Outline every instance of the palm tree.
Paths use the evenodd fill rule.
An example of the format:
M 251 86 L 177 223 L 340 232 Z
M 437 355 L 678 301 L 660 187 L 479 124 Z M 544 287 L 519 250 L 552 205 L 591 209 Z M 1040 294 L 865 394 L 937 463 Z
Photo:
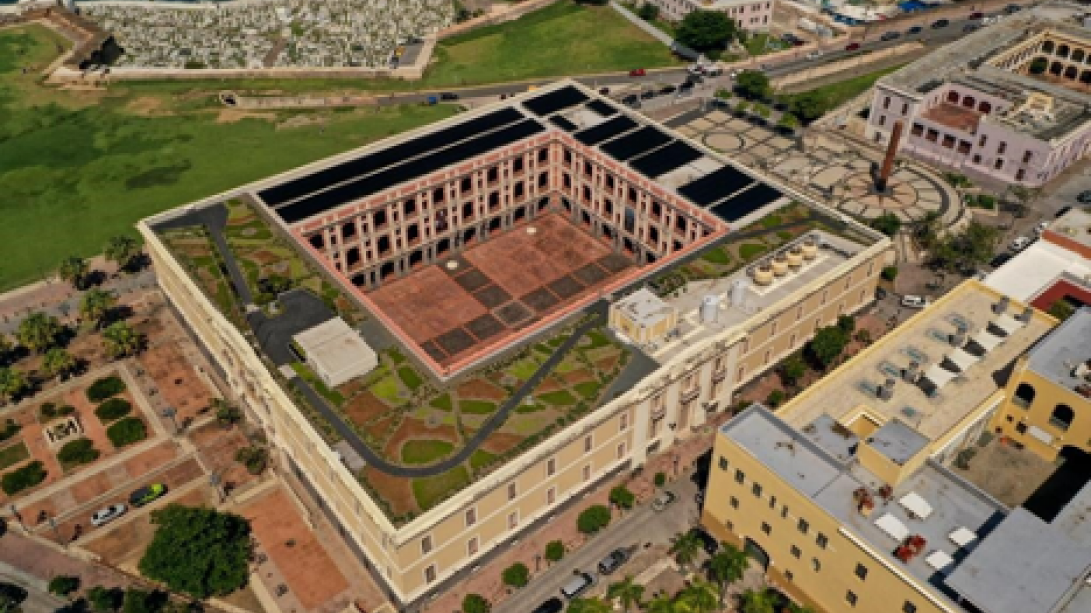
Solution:
M 140 251 L 140 247 L 136 240 L 129 236 L 123 235 L 114 236 L 109 239 L 105 248 L 105 258 L 110 261 L 116 262 L 121 270 L 125 269 L 131 264 L 132 260 Z
M 772 591 L 767 589 L 759 590 L 746 590 L 741 596 L 741 605 L 740 609 L 742 613 L 775 613 L 774 608 L 777 599 Z
M 0 369 L 0 397 L 11 400 L 21 395 L 29 389 L 30 383 L 25 373 L 14 368 L 4 367 Z
M 610 604 L 600 598 L 594 597 L 588 598 L 578 598 L 571 601 L 568 606 L 569 613 L 612 613 L 612 608 Z
M 721 543 L 722 549 L 710 558 L 707 570 L 708 576 L 719 588 L 719 603 L 723 606 L 727 588 L 730 584 L 740 580 L 749 565 L 749 557 L 735 546 L 725 542 Z
M 6 335 L 0 333 L 0 364 L 6 363 L 15 347 L 15 343 L 10 340 Z
M 106 321 L 117 300 L 115 295 L 111 292 L 95 288 L 84 293 L 81 298 L 79 308 L 80 315 L 85 319 L 94 322 L 96 330 L 102 326 Z
M 107 352 L 111 357 L 118 358 L 127 356 L 137 353 L 142 348 L 144 339 L 139 333 L 122 320 L 108 326 L 103 333 L 103 341 Z
M 686 604 L 693 613 L 710 613 L 718 608 L 717 590 L 707 581 L 697 578 L 681 593 L 680 600 Z
M 84 259 L 77 256 L 70 256 L 61 261 L 58 271 L 60 278 L 73 284 L 76 289 L 82 289 L 84 279 L 88 272 L 88 264 Z
M 646 613 L 679 613 L 680 609 L 672 596 L 666 594 L 662 594 L 652 599 L 647 605 L 646 609 Z
M 214 398 L 211 404 L 214 410 L 217 421 L 226 428 L 242 421 L 243 415 L 241 410 L 224 399 L 220 398 Z
M 39 354 L 54 346 L 62 330 L 62 326 L 57 318 L 41 312 L 34 312 L 21 321 L 16 334 L 19 342 L 30 350 Z
M 49 376 L 60 376 L 62 380 L 76 371 L 79 365 L 78 361 L 73 355 L 63 348 L 56 347 L 48 350 L 44 357 L 43 368 Z
M 617 600 L 621 605 L 625 613 L 627 613 L 633 605 L 639 606 L 645 590 L 644 586 L 638 584 L 634 582 L 632 576 L 627 575 L 622 581 L 611 584 L 608 588 L 607 594 L 607 598 L 611 600 Z
M 674 555 L 677 562 L 683 567 L 689 567 L 696 559 L 703 546 L 702 542 L 695 532 L 691 531 L 672 537 L 670 553 Z

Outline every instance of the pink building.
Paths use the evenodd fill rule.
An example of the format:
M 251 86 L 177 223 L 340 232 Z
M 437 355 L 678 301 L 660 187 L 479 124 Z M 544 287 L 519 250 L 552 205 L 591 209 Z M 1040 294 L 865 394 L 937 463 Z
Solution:
M 942 168 L 1006 183 L 1041 186 L 1091 151 L 1091 32 L 1072 17 L 1059 16 L 1055 6 L 1048 15 L 1029 12 L 977 31 L 878 81 L 873 91 L 866 137 L 885 144 L 896 122 L 905 124 L 900 152 Z
M 697 10 L 718 11 L 726 13 L 736 21 L 740 28 L 750 31 L 764 31 L 769 29 L 772 19 L 774 0 L 644 0 L 658 7 L 663 17 L 672 21 L 678 21 L 691 12 Z

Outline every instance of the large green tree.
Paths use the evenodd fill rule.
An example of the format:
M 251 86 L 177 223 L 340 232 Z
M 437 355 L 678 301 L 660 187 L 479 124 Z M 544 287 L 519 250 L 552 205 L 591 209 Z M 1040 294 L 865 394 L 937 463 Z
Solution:
M 140 247 L 138 242 L 134 238 L 124 235 L 110 237 L 105 247 L 104 254 L 106 259 L 114 262 L 123 270 L 127 269 L 132 263 L 134 257 L 140 253 Z
M 970 269 L 990 261 L 994 256 L 999 240 L 999 232 L 995 227 L 983 224 L 972 220 L 961 232 L 949 234 L 939 239 L 931 250 L 932 263 L 938 267 L 950 270 Z
M 842 329 L 836 326 L 828 326 L 820 329 L 807 344 L 807 348 L 811 356 L 824 368 L 828 368 L 843 352 L 848 342 L 848 337 Z
M 19 397 L 30 389 L 30 383 L 25 373 L 15 368 L 9 367 L 0 367 L 0 396 L 8 400 L 12 400 Z
M 623 580 L 613 583 L 608 587 L 607 594 L 607 598 L 618 602 L 622 607 L 624 612 L 628 613 L 634 605 L 639 607 L 645 590 L 644 586 L 639 584 L 634 581 L 632 576 L 627 575 Z
M 680 600 L 684 603 L 688 610 L 693 613 L 711 613 L 716 610 L 719 606 L 717 591 L 708 581 L 700 578 L 695 578 L 683 591 L 680 596 Z
M 19 341 L 26 348 L 36 353 L 43 353 L 55 345 L 63 328 L 57 318 L 41 312 L 36 312 L 29 315 L 21 321 L 16 334 Z
M 125 322 L 119 321 L 108 326 L 103 332 L 102 336 L 106 351 L 111 357 L 118 358 L 132 355 L 140 351 L 143 346 L 144 339 L 142 335 Z
M 671 545 L 669 552 L 674 555 L 677 562 L 684 567 L 690 567 L 696 560 L 703 546 L 702 541 L 693 530 L 673 536 L 671 540 Z
M 80 316 L 88 321 L 93 322 L 96 329 L 102 326 L 107 320 L 111 312 L 117 301 L 116 297 L 112 292 L 96 288 L 86 291 L 81 297 L 79 307 Z
M 58 276 L 63 280 L 71 283 L 77 289 L 83 289 L 84 283 L 89 270 L 86 260 L 77 256 L 70 256 L 62 260 L 58 269 Z
M 139 571 L 148 577 L 165 583 L 170 589 L 201 599 L 229 594 L 246 584 L 252 551 L 250 526 L 247 520 L 235 514 L 219 512 L 213 509 L 188 507 L 172 504 L 152 513 L 152 521 L 157 527 L 154 537 L 139 563 Z
M 710 580 L 718 586 L 719 603 L 723 606 L 727 589 L 731 584 L 741 580 L 745 571 L 749 565 L 749 557 L 742 551 L 733 545 L 726 543 L 721 543 L 721 548 L 708 562 L 707 573 Z
M 829 110 L 829 102 L 821 92 L 812 90 L 791 96 L 787 105 L 789 111 L 804 122 L 810 122 L 819 118 Z
M 48 350 L 45 354 L 42 367 L 45 372 L 50 376 L 58 376 L 63 380 L 75 372 L 79 367 L 79 361 L 69 352 L 65 348 L 55 347 Z
M 737 25 L 731 18 L 721 11 L 713 11 L 697 10 L 689 13 L 683 18 L 676 32 L 676 38 L 678 42 L 697 51 L 704 52 L 725 49 L 736 36 Z
M 767 75 L 759 71 L 749 70 L 745 70 L 738 74 L 735 80 L 735 89 L 738 94 L 748 99 L 765 100 L 772 98 L 772 86 Z
M 742 613 L 775 613 L 774 608 L 778 599 L 775 593 L 768 589 L 755 590 L 751 589 L 742 593 L 740 600 L 741 604 L 740 609 Z

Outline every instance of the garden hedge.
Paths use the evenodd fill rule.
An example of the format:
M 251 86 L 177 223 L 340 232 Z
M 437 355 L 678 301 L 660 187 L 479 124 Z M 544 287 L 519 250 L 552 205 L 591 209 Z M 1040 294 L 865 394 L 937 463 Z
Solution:
M 135 417 L 126 417 L 116 422 L 107 429 L 107 435 L 114 447 L 119 448 L 144 440 L 147 436 L 146 426 L 143 421 Z
M 109 376 L 98 379 L 87 388 L 86 395 L 89 400 L 96 403 L 101 402 L 126 390 L 126 385 L 123 380 L 116 376 Z

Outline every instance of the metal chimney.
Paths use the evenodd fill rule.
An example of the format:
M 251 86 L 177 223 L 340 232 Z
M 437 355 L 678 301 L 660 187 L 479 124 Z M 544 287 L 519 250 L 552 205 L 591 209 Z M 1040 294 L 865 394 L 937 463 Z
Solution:
M 1018 315 L 1016 317 L 1017 320 L 1023 323 L 1026 323 L 1030 321 L 1033 315 L 1033 308 L 1030 306 L 1026 306 L 1022 312 Z
M 903 370 L 903 378 L 906 382 L 915 383 L 918 379 L 920 375 L 920 364 L 916 361 L 911 361 L 907 369 Z
M 1002 314 L 1006 312 L 1010 302 L 1009 298 L 1006 296 L 1002 296 L 998 302 L 993 305 L 993 312 L 998 315 Z

